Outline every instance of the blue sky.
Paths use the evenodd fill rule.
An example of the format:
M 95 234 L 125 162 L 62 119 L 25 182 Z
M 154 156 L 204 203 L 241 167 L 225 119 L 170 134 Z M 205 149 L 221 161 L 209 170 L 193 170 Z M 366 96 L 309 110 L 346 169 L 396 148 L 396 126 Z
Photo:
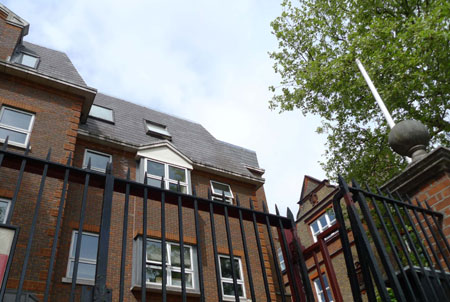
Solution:
M 265 189 L 268 202 L 272 211 L 276 202 L 284 213 L 287 205 L 296 213 L 303 178 L 305 174 L 321 179 L 326 178 L 318 162 L 324 152 L 325 137 L 314 132 L 320 122 L 318 118 L 311 116 L 303 117 L 299 111 L 282 113 L 268 110 L 268 101 L 272 95 L 267 88 L 280 82 L 272 68 L 273 62 L 267 53 L 276 49 L 277 41 L 271 33 L 270 22 L 281 13 L 280 1 L 257 0 L 221 1 L 206 0 L 180 1 L 161 0 L 125 1 L 97 0 L 63 1 L 12 0 L 2 2 L 9 8 L 30 23 L 30 33 L 24 40 L 66 52 L 88 85 L 101 92 L 200 123 L 218 139 L 256 151 L 260 165 L 265 170 Z

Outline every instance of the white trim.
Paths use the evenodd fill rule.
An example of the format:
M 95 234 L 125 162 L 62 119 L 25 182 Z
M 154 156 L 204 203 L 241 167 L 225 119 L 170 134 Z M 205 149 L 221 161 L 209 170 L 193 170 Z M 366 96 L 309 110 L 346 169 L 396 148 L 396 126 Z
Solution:
M 75 235 L 76 234 L 78 234 L 78 230 L 73 230 L 72 233 L 71 242 L 69 252 L 67 265 L 66 272 L 66 280 L 72 280 L 72 276 L 73 275 L 69 274 L 70 270 L 70 264 L 75 261 L 75 255 L 72 257 L 71 255 L 73 250 L 76 243 L 75 241 L 74 243 Z M 95 264 L 96 266 L 96 259 L 94 260 L 80 257 L 79 259 L 79 263 Z M 79 284 L 86 284 L 82 282 L 89 281 L 94 281 L 95 279 L 95 275 L 93 279 L 82 279 L 77 278 L 76 283 Z M 99 238 L 99 234 L 88 232 L 83 231 L 81 236 L 85 235 Z M 82 242 L 82 236 L 81 238 L 80 245 Z M 64 279 L 63 277 L 63 281 L 64 283 Z
M 137 148 L 138 151 L 136 155 L 136 158 L 144 157 L 148 158 L 147 157 L 143 151 L 147 150 L 154 149 L 161 147 L 166 147 L 172 151 L 179 156 L 189 164 L 190 166 L 185 168 L 193 169 L 192 168 L 192 164 L 193 164 L 192 160 L 191 160 L 177 149 L 175 147 L 173 144 L 167 141 L 163 141 L 165 142 L 160 142 L 150 145 L 143 146 Z
M 285 262 L 281 247 L 277 249 L 277 256 L 280 268 L 280 269 L 283 273 L 286 269 Z
M 231 195 L 231 197 L 227 196 L 225 196 L 225 202 L 232 204 L 233 204 L 233 202 L 234 196 L 232 192 L 231 187 L 229 184 L 224 183 L 213 180 L 210 180 L 210 183 L 212 195 L 212 199 L 218 201 L 222 201 L 223 203 L 223 196 L 220 194 L 215 193 L 214 190 L 215 190 L 213 184 L 214 183 L 225 186 L 227 186 Z
M 311 232 L 315 243 L 316 241 L 317 243 L 317 236 L 336 223 L 336 218 L 335 216 L 333 220 L 330 219 L 330 214 L 329 216 L 328 211 L 330 211 L 330 209 L 334 211 L 333 208 L 329 208 L 321 215 L 314 220 L 310 225 Z M 327 224 L 323 226 L 322 225 L 320 222 L 320 218 L 323 218 L 321 217 L 325 217 Z M 311 225 L 315 224 L 316 224 L 316 222 L 319 229 L 316 233 Z M 327 237 L 327 238 L 334 234 L 334 233 Z
M 151 158 L 145 158 L 144 163 L 144 176 L 146 172 L 147 172 L 147 179 L 148 178 L 154 179 L 160 181 L 161 181 L 161 177 L 156 175 L 150 174 L 147 171 L 148 171 L 148 161 L 150 161 L 164 165 L 164 188 L 168 190 L 169 190 L 170 186 L 170 184 L 178 184 L 178 181 L 169 178 L 169 166 L 171 166 L 175 168 L 181 169 L 185 171 L 185 182 L 180 182 L 180 186 L 182 187 L 186 187 L 186 193 L 184 194 L 190 194 L 190 190 L 188 170 L 187 168 L 158 160 Z
M 97 104 L 92 104 L 91 108 L 88 114 L 89 117 L 100 120 L 112 123 L 114 123 L 115 119 L 114 118 L 114 110 L 110 108 L 105 107 Z M 93 106 L 100 107 L 98 108 L 106 109 L 111 111 L 111 120 L 100 117 L 93 115 L 90 114 L 92 110 Z
M 83 169 L 87 168 L 87 164 L 88 164 L 87 160 L 87 156 L 86 156 L 88 152 L 92 154 L 93 153 L 102 156 L 109 157 L 109 163 L 113 162 L 112 161 L 112 155 L 98 151 L 86 148 L 84 152 L 83 163 L 82 167 Z M 92 167 L 92 164 L 90 169 L 95 171 L 102 172 L 106 172 L 106 167 L 103 169 L 95 167 Z
M 11 200 L 9 199 L 4 198 L 0 198 L 0 202 L 6 202 L 7 204 L 5 214 L 4 221 L 0 221 L 0 223 L 6 223 L 6 220 L 8 216 L 11 204 Z
M 231 257 L 228 255 L 224 255 L 218 254 L 219 260 L 219 267 L 220 275 L 221 281 L 220 279 L 222 295 L 223 300 L 228 301 L 235 301 L 235 296 L 227 295 L 224 294 L 223 285 L 224 282 L 233 284 L 233 279 L 223 277 L 222 275 L 220 258 L 229 259 L 232 266 L 234 265 L 231 261 Z M 239 296 L 240 300 L 246 300 L 246 293 L 244 277 L 242 263 L 240 257 L 234 256 L 234 260 L 238 260 L 239 266 L 239 270 L 240 270 L 239 274 L 241 277 L 241 279 L 236 279 L 237 286 L 238 285 L 242 285 L 243 296 Z
M 34 125 L 35 115 L 35 114 L 30 112 L 3 105 L 1 108 L 0 113 L 0 121 L 3 116 L 5 109 L 6 109 L 24 114 L 31 116 L 31 119 L 29 124 L 28 129 L 14 127 L 0 122 L 0 128 L 1 128 L 13 131 L 24 134 L 26 134 L 26 138 L 24 143 L 23 144 L 18 142 L 13 141 L 12 142 L 10 138 L 7 143 L 13 145 L 24 148 L 27 146 L 30 139 L 32 129 Z M 4 139 L 0 139 L 0 142 L 4 142 L 6 140 Z
M 29 68 L 36 69 L 40 62 L 40 57 L 29 53 L 27 52 L 21 51 L 15 60 L 14 59 L 15 63 L 16 63 Z M 24 56 L 28 56 L 36 59 L 34 66 L 30 66 L 25 64 L 23 64 L 23 58 Z
M 319 283 L 321 287 L 320 278 L 319 276 L 312 280 L 314 285 L 318 301 L 319 302 L 324 302 L 327 300 L 322 300 L 320 296 L 321 293 L 323 293 L 326 295 L 327 295 L 330 302 L 334 302 L 334 300 L 332 296 L 328 296 L 328 290 L 332 291 L 331 290 L 329 282 L 325 273 L 322 273 L 322 279 L 324 279 L 324 284 L 326 278 L 328 286 L 324 289 L 320 290 L 318 286 Z M 315 282 L 318 281 L 318 283 Z

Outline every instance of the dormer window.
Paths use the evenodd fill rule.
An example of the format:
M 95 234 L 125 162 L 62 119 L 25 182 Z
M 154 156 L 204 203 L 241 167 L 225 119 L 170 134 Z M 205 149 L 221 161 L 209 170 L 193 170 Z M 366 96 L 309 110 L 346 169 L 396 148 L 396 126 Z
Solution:
M 100 106 L 93 104 L 89 113 L 89 116 L 92 117 L 102 120 L 114 123 L 113 114 L 113 110 L 105 107 Z
M 25 66 L 33 68 L 37 68 L 37 66 L 39 62 L 39 58 L 35 56 L 30 55 L 25 53 L 21 53 L 18 58 L 17 63 L 18 63 Z
M 226 184 L 211 180 L 212 195 L 212 199 L 218 201 L 224 201 L 228 203 L 233 203 L 233 194 L 231 190 L 231 187 L 227 184 Z M 225 196 L 225 201 L 224 199 Z
M 146 121 L 146 124 L 147 134 L 152 135 L 159 136 L 170 140 L 171 139 L 171 135 L 168 131 L 166 126 L 154 122 Z

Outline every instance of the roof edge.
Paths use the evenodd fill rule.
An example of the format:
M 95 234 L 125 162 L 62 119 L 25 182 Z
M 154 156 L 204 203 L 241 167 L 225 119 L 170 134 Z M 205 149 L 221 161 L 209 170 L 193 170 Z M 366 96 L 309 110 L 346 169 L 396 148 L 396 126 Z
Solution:
M 48 86 L 66 92 L 75 94 L 84 98 L 81 115 L 81 122 L 86 122 L 90 108 L 94 101 L 94 99 L 97 93 L 97 89 L 88 86 L 84 87 L 79 85 L 42 74 L 32 70 L 23 68 L 12 63 L 0 61 L 0 72 L 9 75 L 14 76 L 39 84 Z

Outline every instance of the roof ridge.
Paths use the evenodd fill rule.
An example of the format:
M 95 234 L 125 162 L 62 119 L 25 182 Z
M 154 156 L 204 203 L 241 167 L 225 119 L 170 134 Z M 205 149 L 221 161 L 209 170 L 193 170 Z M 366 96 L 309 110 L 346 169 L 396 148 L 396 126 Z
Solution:
M 47 49 L 48 50 L 58 52 L 65 55 L 67 57 L 68 57 L 67 53 L 63 51 L 47 47 L 42 45 L 27 41 L 23 40 L 22 44 L 23 43 L 31 44 L 31 45 Z M 69 60 L 71 61 L 70 58 Z
M 237 148 L 251 152 L 256 154 L 256 151 L 240 146 L 227 142 L 221 140 L 215 139 L 219 142 L 227 145 L 233 146 L 231 147 Z
M 169 116 L 182 120 L 195 124 L 202 126 L 206 131 L 206 129 L 201 124 L 192 120 L 172 114 L 156 109 L 150 107 L 135 103 L 131 101 L 126 100 L 120 97 L 115 96 L 108 93 L 100 92 L 96 93 L 102 95 L 109 97 L 125 102 L 132 104 L 136 106 L 150 110 Z

